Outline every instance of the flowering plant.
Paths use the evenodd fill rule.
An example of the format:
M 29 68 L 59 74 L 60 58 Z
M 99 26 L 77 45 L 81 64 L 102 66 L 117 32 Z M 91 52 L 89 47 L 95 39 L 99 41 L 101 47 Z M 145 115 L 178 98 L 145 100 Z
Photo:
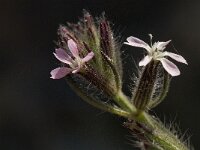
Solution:
M 123 83 L 122 78 L 123 74 L 123 70 L 121 58 L 121 44 L 112 31 L 110 22 L 106 19 L 104 15 L 95 21 L 91 15 L 88 12 L 84 11 L 83 19 L 77 24 L 68 23 L 68 26 L 60 26 L 58 31 L 59 39 L 57 43 L 58 48 L 55 51 L 54 56 L 61 62 L 61 66 L 51 71 L 51 78 L 56 79 L 65 78 L 70 87 L 84 100 L 93 106 L 124 118 L 126 119 L 124 126 L 131 130 L 131 131 L 135 136 L 137 146 L 143 150 L 189 150 L 189 145 L 179 138 L 177 134 L 171 131 L 164 126 L 159 119 L 149 113 L 149 111 L 163 101 L 169 89 L 170 82 L 172 77 L 180 75 L 179 68 L 165 57 L 169 57 L 179 62 L 187 64 L 186 60 L 181 56 L 164 50 L 170 42 L 170 40 L 166 42 L 156 42 L 152 45 L 152 35 L 150 35 L 151 45 L 149 45 L 143 41 L 133 36 L 127 38 L 127 42 L 124 43 L 132 46 L 146 49 L 147 54 L 139 63 L 140 67 L 137 78 L 136 75 L 133 85 L 131 97 L 126 96 L 122 89 Z

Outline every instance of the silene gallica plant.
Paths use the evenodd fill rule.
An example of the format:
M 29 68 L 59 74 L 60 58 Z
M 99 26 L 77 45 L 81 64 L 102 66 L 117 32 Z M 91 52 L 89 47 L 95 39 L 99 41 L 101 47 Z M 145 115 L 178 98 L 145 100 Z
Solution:
M 186 64 L 187 64 L 186 60 L 180 55 L 166 51 L 165 50 L 170 41 L 162 42 L 156 42 L 152 44 L 152 36 L 150 33 L 150 44 L 147 43 L 133 36 L 128 37 L 127 41 L 121 42 L 116 38 L 111 28 L 110 23 L 103 14 L 99 19 L 95 19 L 85 10 L 83 17 L 77 24 L 68 23 L 67 25 L 61 25 L 58 30 L 59 37 L 54 55 L 60 62 L 60 66 L 50 72 L 52 79 L 59 79 L 64 78 L 72 89 L 86 102 L 99 109 L 116 115 L 125 119 L 124 126 L 128 128 L 135 137 L 135 146 L 136 146 L 143 150 L 187 150 L 192 149 L 187 140 L 182 139 L 182 136 L 177 134 L 174 130 L 172 131 L 168 128 L 157 118 L 150 113 L 150 110 L 163 101 L 169 89 L 170 82 L 172 77 L 180 75 L 180 71 L 176 65 L 169 60 L 170 59 Z M 122 90 L 123 83 L 122 78 L 124 69 L 123 68 L 121 56 L 121 46 L 124 44 L 129 45 L 134 47 L 143 48 L 147 55 L 139 62 L 138 67 L 139 67 L 138 74 L 134 79 L 131 97 L 126 95 Z

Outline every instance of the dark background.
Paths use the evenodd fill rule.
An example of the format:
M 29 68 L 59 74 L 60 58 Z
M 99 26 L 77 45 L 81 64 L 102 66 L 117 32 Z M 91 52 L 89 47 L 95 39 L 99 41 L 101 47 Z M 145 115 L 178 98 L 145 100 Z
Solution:
M 196 0 L 180 1 L 175 0 L 167 1 L 162 0 L 158 1 L 146 0 L 104 0 L 100 1 L 90 0 L 48 0 L 44 1 L 28 0 L 0 0 L 0 105 L 0 149 L 5 150 L 128 150 L 132 149 L 132 137 L 128 130 L 122 126 L 123 120 L 115 116 L 100 111 L 83 102 L 68 86 L 64 80 L 51 80 L 49 72 L 60 64 L 54 57 L 52 53 L 56 45 L 52 42 L 58 38 L 56 34 L 59 24 L 63 24 L 67 21 L 72 22 L 78 22 L 78 17 L 82 17 L 82 9 L 84 8 L 90 11 L 94 16 L 100 15 L 102 11 L 106 11 L 107 16 L 114 24 L 116 31 L 122 33 L 124 39 L 128 36 L 133 35 L 147 41 L 149 40 L 148 33 L 152 33 L 156 40 L 165 41 L 169 39 L 173 40 L 172 45 L 174 45 L 180 54 L 186 58 L 189 64 L 188 66 L 177 63 L 182 73 L 179 77 L 174 78 L 168 95 L 164 102 L 151 112 L 157 114 L 163 121 L 168 122 L 176 120 L 182 132 L 186 131 L 190 136 L 195 149 L 200 149 L 199 139 L 200 135 L 200 121 L 199 117 L 200 111 L 199 90 L 200 78 L 200 1 Z M 132 73 L 134 64 L 131 57 L 135 55 L 140 55 L 135 60 L 137 63 L 142 57 L 140 49 L 134 49 L 128 46 L 122 46 L 126 52 L 125 67 L 126 77 Z M 173 46 L 169 46 L 168 50 L 174 52 Z

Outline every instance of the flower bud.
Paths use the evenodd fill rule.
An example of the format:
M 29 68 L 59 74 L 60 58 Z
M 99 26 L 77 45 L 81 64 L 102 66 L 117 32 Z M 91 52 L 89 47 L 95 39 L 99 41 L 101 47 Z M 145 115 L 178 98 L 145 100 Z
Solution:
M 149 108 L 147 109 L 151 109 L 155 107 L 163 101 L 166 96 L 169 89 L 170 81 L 171 81 L 171 77 L 169 73 L 163 69 L 161 65 L 159 65 L 160 69 L 158 68 L 160 70 L 157 75 L 157 79 L 155 85 L 154 84 L 154 89 L 153 94 L 149 103 L 147 107 Z
M 145 67 L 140 75 L 136 84 L 135 91 L 134 91 L 132 99 L 134 104 L 138 109 L 143 110 L 145 109 L 151 99 L 151 97 L 153 93 L 154 86 L 156 78 L 158 63 L 158 62 L 153 61 L 150 63 Z
M 71 50 L 70 50 L 68 42 L 69 40 L 74 42 L 79 52 L 79 59 L 74 59 L 73 56 L 69 56 L 67 64 L 71 63 L 70 66 L 73 70 L 74 68 L 78 71 L 71 71 L 66 77 L 67 81 L 74 87 L 79 87 L 79 83 L 85 85 L 77 91 L 81 91 L 82 95 L 87 95 L 91 96 L 93 92 L 88 92 L 87 84 L 97 91 L 106 97 L 105 99 L 109 100 L 108 96 L 109 97 L 115 96 L 118 91 L 121 90 L 122 85 L 121 81 L 122 75 L 122 70 L 121 61 L 118 43 L 113 36 L 114 35 L 111 29 L 110 25 L 108 21 L 104 16 L 96 20 L 91 16 L 89 12 L 84 11 L 83 18 L 77 24 L 69 23 L 65 26 L 63 25 L 59 27 L 58 31 L 59 39 L 57 44 L 60 49 L 67 51 L 69 55 Z M 57 70 L 54 70 L 53 75 L 55 76 Z M 85 57 L 90 59 L 84 62 Z M 78 82 L 77 83 L 77 79 L 82 81 Z M 78 67 L 74 67 L 74 63 Z M 93 56 L 89 55 L 93 54 Z M 99 97 L 102 98 L 102 96 Z
M 120 48 L 116 40 L 113 36 L 114 36 L 114 34 L 111 29 L 110 23 L 108 22 L 104 16 L 100 19 L 99 23 L 100 25 L 100 43 L 102 53 L 103 53 L 107 56 L 112 59 L 114 67 L 118 70 L 120 78 L 122 78 L 122 72 L 123 72 L 121 59 L 120 54 Z
M 134 88 L 133 93 L 132 100 L 135 106 L 140 110 L 144 110 L 152 108 L 159 104 L 164 98 L 165 97 L 168 90 L 170 78 L 169 79 L 169 74 L 162 68 L 160 62 L 158 61 L 151 61 L 149 64 L 144 67 L 136 81 L 136 84 Z

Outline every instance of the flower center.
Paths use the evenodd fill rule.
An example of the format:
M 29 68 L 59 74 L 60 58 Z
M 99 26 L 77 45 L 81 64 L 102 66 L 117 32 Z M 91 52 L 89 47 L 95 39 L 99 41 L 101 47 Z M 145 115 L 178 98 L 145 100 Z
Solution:
M 78 57 L 73 60 L 72 61 L 70 65 L 69 66 L 73 69 L 75 69 L 82 66 L 83 64 L 83 63 L 81 58 Z
M 157 49 L 152 49 L 151 53 L 148 55 L 152 56 L 153 59 L 156 60 L 161 58 L 164 57 L 163 52 L 159 50 L 156 48 Z

